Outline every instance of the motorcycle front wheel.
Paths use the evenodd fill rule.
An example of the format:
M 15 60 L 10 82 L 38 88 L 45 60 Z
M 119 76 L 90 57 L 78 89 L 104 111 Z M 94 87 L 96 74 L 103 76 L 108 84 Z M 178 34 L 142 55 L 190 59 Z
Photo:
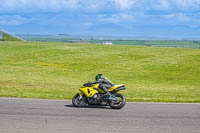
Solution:
M 110 107 L 114 109 L 119 109 L 123 108 L 126 103 L 126 99 L 125 98 L 122 94 L 118 93 L 114 93 L 116 94 L 112 94 L 118 99 L 115 101 L 111 101 L 109 104 Z
M 85 96 L 81 96 L 78 94 L 77 94 L 73 97 L 72 102 L 73 106 L 78 107 L 83 107 L 87 105 L 86 98 Z

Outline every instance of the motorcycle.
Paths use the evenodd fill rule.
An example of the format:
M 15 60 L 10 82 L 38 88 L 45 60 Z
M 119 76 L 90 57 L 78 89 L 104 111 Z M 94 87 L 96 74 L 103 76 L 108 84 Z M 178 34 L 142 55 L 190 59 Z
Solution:
M 117 92 L 121 90 L 125 90 L 126 89 L 125 85 L 116 85 L 111 88 L 108 89 L 109 93 L 110 91 L 111 96 L 108 97 L 104 95 L 105 92 L 101 89 L 99 88 L 99 84 L 95 84 L 93 85 L 88 83 L 86 83 L 79 89 L 79 93 L 78 93 L 73 97 L 72 102 L 73 106 L 78 107 L 84 107 L 88 105 L 92 105 L 109 106 L 114 109 L 119 109 L 123 108 L 126 103 L 126 99 L 125 98 L 122 94 L 118 93 Z

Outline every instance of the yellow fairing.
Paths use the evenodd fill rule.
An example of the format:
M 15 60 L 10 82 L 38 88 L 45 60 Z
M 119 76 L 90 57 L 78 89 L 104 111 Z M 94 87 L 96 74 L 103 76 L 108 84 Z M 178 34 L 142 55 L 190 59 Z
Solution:
M 83 94 L 87 97 L 91 97 L 95 94 L 98 93 L 99 90 L 101 93 L 105 93 L 102 89 L 98 88 L 99 84 L 95 84 L 94 86 L 90 87 L 82 87 L 78 90 L 80 90 L 81 93 L 79 94 L 80 96 L 82 92 L 83 93 L 85 93 Z M 107 89 L 110 91 L 112 91 L 122 86 L 125 86 L 123 85 L 115 85 L 114 87 Z
M 112 91 L 120 87 L 125 86 L 123 85 L 115 85 L 114 87 L 107 89 L 110 91 Z
M 92 87 L 84 87 L 80 88 L 80 91 L 83 92 L 86 97 L 91 97 L 95 94 L 99 92 L 98 91 L 92 88 L 96 88 L 94 86 Z
M 113 86 L 113 87 L 108 89 L 109 93 L 110 92 L 120 87 L 125 86 L 123 85 L 117 85 Z M 103 93 L 105 93 L 102 89 L 98 88 L 99 91 Z

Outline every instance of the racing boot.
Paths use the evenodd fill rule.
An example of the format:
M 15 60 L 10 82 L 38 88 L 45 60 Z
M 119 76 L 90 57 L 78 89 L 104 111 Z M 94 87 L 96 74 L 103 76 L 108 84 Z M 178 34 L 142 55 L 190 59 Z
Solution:
M 111 97 L 111 95 L 109 91 L 107 91 L 104 95 L 104 97 L 109 98 L 107 97 Z
M 111 95 L 109 91 L 107 91 L 104 95 L 105 98 L 109 100 L 113 100 L 111 101 L 116 100 L 115 96 Z

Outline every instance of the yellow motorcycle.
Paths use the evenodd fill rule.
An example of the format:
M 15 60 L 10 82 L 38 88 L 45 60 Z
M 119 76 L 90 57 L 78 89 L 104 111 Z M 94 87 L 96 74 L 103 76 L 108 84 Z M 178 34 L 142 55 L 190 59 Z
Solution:
M 84 107 L 88 105 L 96 105 L 105 106 L 109 105 L 111 108 L 115 109 L 119 109 L 123 108 L 126 103 L 126 99 L 125 98 L 122 94 L 118 93 L 117 92 L 121 90 L 125 90 L 126 89 L 125 85 L 117 85 L 107 90 L 110 92 L 111 96 L 108 97 L 104 95 L 105 92 L 101 89 L 99 88 L 99 84 L 96 84 L 92 85 L 88 83 L 85 83 L 79 90 L 80 92 L 75 95 L 72 100 L 72 102 L 73 106 L 78 107 Z

